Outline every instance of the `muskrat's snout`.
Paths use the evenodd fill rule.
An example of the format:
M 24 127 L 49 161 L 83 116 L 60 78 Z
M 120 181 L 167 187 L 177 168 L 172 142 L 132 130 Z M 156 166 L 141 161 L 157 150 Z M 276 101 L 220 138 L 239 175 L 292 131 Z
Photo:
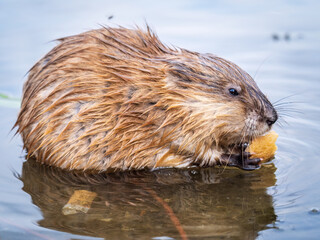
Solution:
M 269 127 L 270 127 L 277 121 L 278 117 L 278 115 L 275 109 L 271 106 L 272 107 L 268 107 L 266 112 L 265 119 L 266 122 Z
M 276 110 L 267 98 L 262 92 L 259 93 L 261 94 L 257 96 L 257 99 L 261 99 L 255 103 L 252 100 L 252 104 L 248 110 L 245 122 L 245 128 L 248 129 L 246 133 L 248 133 L 245 135 L 249 138 L 249 142 L 254 138 L 262 135 L 269 131 L 272 127 L 274 123 L 278 120 L 278 115 Z

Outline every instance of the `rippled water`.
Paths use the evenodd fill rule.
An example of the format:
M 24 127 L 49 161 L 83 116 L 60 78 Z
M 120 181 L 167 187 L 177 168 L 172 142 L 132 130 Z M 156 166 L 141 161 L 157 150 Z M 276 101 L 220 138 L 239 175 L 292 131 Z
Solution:
M 0 183 L 0 239 L 92 239 L 92 237 L 112 239 L 211 239 L 318 239 L 320 235 L 319 145 L 320 135 L 320 28 L 318 15 L 320 4 L 316 1 L 268 1 L 261 3 L 254 1 L 162 1 L 158 3 L 123 1 L 119 3 L 104 1 L 55 1 L 45 3 L 40 1 L 0 1 L 0 148 L 1 156 Z M 24 75 L 35 62 L 54 46 L 53 39 L 98 27 L 99 23 L 112 25 L 119 24 L 126 26 L 142 25 L 146 19 L 164 42 L 196 51 L 213 53 L 233 61 L 254 76 L 259 86 L 273 102 L 288 96 L 281 102 L 287 102 L 280 111 L 283 117 L 274 129 L 279 133 L 278 150 L 275 159 L 258 170 L 250 172 L 234 169 L 210 168 L 181 171 L 173 170 L 92 176 L 78 173 L 67 173 L 60 170 L 42 166 L 32 161 L 25 161 L 20 137 L 10 132 L 18 112 Z M 74 193 L 81 190 L 93 193 L 95 197 L 88 213 L 66 214 L 63 209 Z

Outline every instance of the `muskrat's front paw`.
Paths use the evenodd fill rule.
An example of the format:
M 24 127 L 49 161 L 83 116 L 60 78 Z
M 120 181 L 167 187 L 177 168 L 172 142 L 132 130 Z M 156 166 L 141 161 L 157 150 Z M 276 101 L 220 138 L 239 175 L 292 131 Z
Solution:
M 223 154 L 221 157 L 221 161 L 219 162 L 223 165 L 232 166 L 240 168 L 244 170 L 254 170 L 260 168 L 261 158 L 254 158 L 250 159 L 251 154 L 248 152 L 244 152 L 241 154 Z

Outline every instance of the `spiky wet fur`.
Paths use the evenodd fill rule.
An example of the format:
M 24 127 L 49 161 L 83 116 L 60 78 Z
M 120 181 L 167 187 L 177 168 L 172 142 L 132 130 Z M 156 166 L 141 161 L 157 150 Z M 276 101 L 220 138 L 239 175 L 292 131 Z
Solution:
M 155 34 L 148 28 L 146 32 L 140 29 L 131 30 L 124 28 L 104 28 L 61 39 L 59 45 L 54 48 L 31 69 L 23 90 L 23 101 L 16 125 L 23 138 L 24 145 L 29 155 L 46 164 L 53 165 L 66 169 L 93 170 L 104 171 L 110 169 L 118 169 L 122 170 L 163 167 L 185 167 L 195 164 L 202 166 L 213 165 L 220 161 L 220 154 L 238 151 L 235 146 L 269 130 L 265 123 L 261 120 L 271 105 L 250 76 L 234 64 L 211 54 L 201 54 L 181 49 L 170 48 L 161 43 Z M 240 93 L 238 97 L 230 96 L 227 89 L 231 87 L 237 88 Z

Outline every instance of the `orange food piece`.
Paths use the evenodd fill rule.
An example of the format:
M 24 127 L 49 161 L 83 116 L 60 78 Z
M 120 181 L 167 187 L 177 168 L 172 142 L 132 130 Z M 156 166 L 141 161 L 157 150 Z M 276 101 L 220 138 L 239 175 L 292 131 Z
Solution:
M 274 156 L 276 149 L 277 151 L 277 147 L 275 143 L 278 137 L 278 134 L 274 131 L 270 131 L 270 132 L 263 136 L 261 136 L 253 140 L 251 144 L 247 147 L 246 151 L 250 152 L 252 154 L 250 158 L 261 158 L 263 162 L 264 161 L 268 161 Z

